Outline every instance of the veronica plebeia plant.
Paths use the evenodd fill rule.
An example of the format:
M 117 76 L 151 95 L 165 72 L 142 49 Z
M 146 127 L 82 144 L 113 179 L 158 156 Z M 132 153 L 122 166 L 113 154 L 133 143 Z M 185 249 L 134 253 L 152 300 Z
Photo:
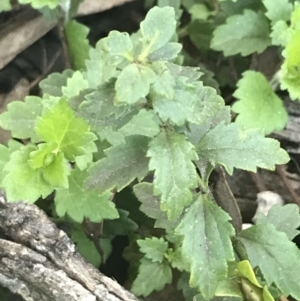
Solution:
M 7 146 L 0 145 L 0 173 L 1 187 L 6 190 L 8 201 L 26 200 L 30 204 L 55 192 L 55 210 L 59 217 L 67 216 L 80 224 L 86 217 L 93 222 L 119 218 L 119 212 L 112 201 L 114 194 L 131 185 L 136 196 L 142 204 L 140 210 L 155 220 L 155 226 L 165 230 L 162 237 L 148 237 L 137 241 L 143 257 L 140 262 L 139 273 L 133 283 L 132 290 L 136 295 L 146 296 L 155 290 L 159 290 L 172 281 L 172 268 L 181 272 L 177 288 L 182 289 L 187 299 L 193 297 L 197 300 L 231 296 L 247 300 L 271 300 L 281 295 L 294 297 L 300 299 L 300 252 L 290 240 L 295 235 L 282 228 L 279 218 L 269 217 L 259 220 L 255 226 L 237 233 L 230 222 L 230 216 L 216 204 L 210 192 L 209 181 L 210 174 L 217 165 L 222 165 L 231 176 L 235 168 L 256 172 L 258 167 L 273 170 L 276 164 L 283 164 L 289 162 L 289 157 L 276 140 L 264 136 L 261 131 L 254 129 L 245 130 L 237 123 L 231 123 L 230 109 L 212 87 L 204 86 L 201 80 L 201 69 L 177 65 L 182 46 L 177 42 L 175 13 L 172 7 L 155 7 L 149 11 L 138 32 L 132 35 L 114 31 L 98 42 L 95 48 L 89 47 L 89 57 L 82 68 L 52 74 L 40 83 L 43 97 L 29 96 L 24 101 L 16 101 L 10 104 L 7 111 L 0 115 L 1 127 L 11 131 L 13 137 L 24 143 L 11 140 Z M 295 213 L 295 220 L 299 221 L 299 214 Z M 279 213 L 275 207 L 274 216 Z

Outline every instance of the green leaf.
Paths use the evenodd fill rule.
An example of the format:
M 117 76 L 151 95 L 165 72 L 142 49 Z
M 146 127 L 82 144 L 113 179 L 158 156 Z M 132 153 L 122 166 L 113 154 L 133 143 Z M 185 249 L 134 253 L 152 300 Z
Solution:
M 48 6 L 50 9 L 54 9 L 59 5 L 60 1 L 61 0 L 19 0 L 17 1 L 21 4 L 30 4 L 33 8 L 38 9 L 43 8 L 41 7 Z
M 143 38 L 144 46 L 141 56 L 147 56 L 151 53 L 157 50 L 169 42 L 171 38 L 175 32 L 176 28 L 176 24 L 175 13 L 174 8 L 170 7 L 165 7 L 161 8 L 159 7 L 155 7 L 150 10 L 146 16 L 145 20 L 141 22 L 140 27 L 141 33 Z
M 157 75 L 155 81 L 151 86 L 151 92 L 149 93 L 156 95 L 157 97 L 161 97 L 169 99 L 173 99 L 174 97 L 174 90 L 176 82 L 176 78 L 174 77 L 169 69 L 167 64 L 163 61 L 158 61 L 151 64 L 152 71 L 153 70 Z
M 155 171 L 154 188 L 154 193 L 157 195 L 161 195 L 161 209 L 167 212 L 169 220 L 175 220 L 182 212 L 185 206 L 188 206 L 192 201 L 192 194 L 190 189 L 197 187 L 197 173 L 192 161 L 197 159 L 197 155 L 192 144 L 186 140 L 185 136 L 168 130 L 163 130 L 158 136 L 152 139 L 147 155 L 150 159 L 149 165 L 149 169 Z
M 133 104 L 139 101 L 141 98 L 146 96 L 149 92 L 150 88 L 150 84 L 154 82 L 155 78 L 155 74 L 150 68 L 146 66 L 138 65 L 134 63 L 129 65 L 124 68 L 118 77 L 115 85 L 116 93 L 116 102 L 120 103 Z
M 223 52 L 225 56 L 229 56 L 237 54 L 241 54 L 242 56 L 246 56 L 255 52 L 261 53 L 270 45 L 269 30 L 269 26 L 268 21 L 261 13 L 257 13 L 251 10 L 245 10 L 243 15 L 235 15 L 228 18 L 226 24 L 219 26 L 214 32 L 214 36 L 211 43 L 211 48 Z
M 177 57 L 180 52 L 182 48 L 182 45 L 178 43 L 172 42 L 173 43 L 168 43 L 163 46 L 150 54 L 148 58 L 150 63 L 151 62 L 152 62 L 160 60 L 167 61 L 173 60 Z
M 300 280 L 300 276 L 299 272 L 300 266 L 300 252 L 298 248 L 294 243 L 290 241 L 285 233 L 278 232 L 274 226 L 270 224 L 263 224 L 261 225 L 256 225 L 240 232 L 237 238 L 242 244 L 246 250 L 250 262 L 253 268 L 259 267 L 268 286 L 274 285 L 286 296 L 290 295 L 297 299 L 300 299 L 300 290 L 299 286 Z
M 276 164 L 286 164 L 289 160 L 289 155 L 282 149 L 281 149 L 278 141 L 270 138 L 265 138 L 261 132 L 255 129 L 243 130 L 235 123 L 227 125 L 220 123 L 206 134 L 200 141 L 197 146 L 197 152 L 200 158 L 204 158 L 210 162 L 214 167 L 218 164 L 223 165 L 229 174 L 232 175 L 234 167 L 245 170 L 256 172 L 257 167 L 274 170 Z
M 137 240 L 137 243 L 140 248 L 140 251 L 145 254 L 145 257 L 149 259 L 153 262 L 157 262 L 162 263 L 163 261 L 168 248 L 168 242 L 166 242 L 162 237 L 158 238 L 156 237 L 152 237 L 150 238 L 146 238 L 143 240 Z
M 300 72 L 298 75 L 298 68 L 296 65 L 294 68 L 290 68 L 290 70 L 287 66 L 287 62 L 286 62 L 282 64 L 281 69 L 280 88 L 283 90 L 287 90 L 291 99 L 294 100 L 300 100 L 300 88 L 299 84 L 300 78 Z
M 89 87 L 94 89 L 101 85 L 102 84 L 108 82 L 111 78 L 116 76 L 117 72 L 116 67 L 116 65 L 108 65 L 102 49 L 102 40 L 101 40 L 96 44 L 96 48 L 91 48 L 90 52 L 89 53 L 89 58 L 86 62 L 86 72 L 84 72 L 85 76 L 89 83 Z
M 86 72 L 84 72 L 85 77 L 87 80 L 89 84 L 89 88 L 91 88 L 96 89 L 99 85 L 103 83 L 103 67 L 104 63 L 102 58 L 101 51 L 102 50 L 98 49 L 91 48 L 89 52 L 89 58 L 86 62 Z
M 63 153 L 59 152 L 55 157 L 51 163 L 43 168 L 42 173 L 44 180 L 48 183 L 53 187 L 61 187 L 68 188 L 69 184 L 68 179 L 68 177 L 70 173 L 70 168 L 67 161 L 64 156 Z
M 42 114 L 43 106 L 41 98 L 34 96 L 27 96 L 24 101 L 14 101 L 7 105 L 7 111 L 0 115 L 0 125 L 3 129 L 10 130 L 13 137 L 21 139 L 25 139 L 30 138 L 36 139 L 35 128 L 36 119 Z
M 261 284 L 258 281 L 252 267 L 251 266 L 249 261 L 248 260 L 244 260 L 237 263 L 237 270 L 239 271 L 240 275 L 247 279 L 256 286 L 262 288 Z
M 166 284 L 171 283 L 172 279 L 172 271 L 169 265 L 166 263 L 152 262 L 150 259 L 144 258 L 140 260 L 139 273 L 137 277 L 133 283 L 131 291 L 138 296 L 144 296 L 144 297 L 148 296 L 151 292 L 155 291 L 159 291 L 163 289 Z
M 280 20 L 285 21 L 289 21 L 292 13 L 293 5 L 287 0 L 278 0 L 275 2 L 272 0 L 264 0 L 262 1 L 267 10 L 268 11 L 264 14 L 272 21 L 273 24 Z
M 0 145 L 0 187 L 2 186 L 1 184 L 6 174 L 6 172 L 4 168 L 5 166 L 9 161 L 10 157 L 10 153 L 9 149 L 5 146 L 1 144 Z
M 228 268 L 227 261 L 234 261 L 234 254 L 230 237 L 234 235 L 234 228 L 229 222 L 230 216 L 210 200 L 207 196 L 199 195 L 198 199 L 192 204 L 176 229 L 177 233 L 183 236 L 182 251 L 183 255 L 191 265 L 190 270 L 191 274 L 190 285 L 198 288 L 203 296 L 208 299 L 213 297 L 217 289 L 218 282 L 226 278 Z
M 158 0 L 157 4 L 159 7 L 163 7 L 168 6 L 173 7 L 175 11 L 176 20 L 180 20 L 183 10 L 179 7 L 181 7 L 181 0 Z
M 34 169 L 38 169 L 47 166 L 53 162 L 57 153 L 54 152 L 57 146 L 55 142 L 51 142 L 49 143 L 41 143 L 37 145 L 37 149 L 36 151 L 32 151 L 30 155 L 30 159 L 28 162 L 30 166 Z
M 237 84 L 238 88 L 233 95 L 235 97 L 239 100 L 231 107 L 234 112 L 239 114 L 236 119 L 236 122 L 242 125 L 245 129 L 254 128 L 258 128 L 264 130 L 265 134 L 267 135 L 273 132 L 282 130 L 285 126 L 288 120 L 288 114 L 283 106 L 282 101 L 274 92 L 268 81 L 262 73 L 253 71 L 247 71 L 243 73 L 243 77 Z
M 62 87 L 67 86 L 67 80 L 73 76 L 74 71 L 72 70 L 66 69 L 68 70 L 65 70 L 61 73 L 53 73 L 48 76 L 48 77 L 41 81 L 39 85 L 42 90 L 42 94 L 47 94 L 53 96 L 59 97 L 63 96 L 62 89 Z
M 75 225 L 78 227 L 73 227 L 72 231 L 70 235 L 71 239 L 75 243 L 77 248 L 79 252 L 88 262 L 92 264 L 97 268 L 98 268 L 101 263 L 101 257 L 93 241 L 89 239 L 84 231 L 80 225 Z
M 159 121 L 155 113 L 151 110 L 141 109 L 138 114 L 133 116 L 133 118 L 119 130 L 124 136 L 135 135 L 140 135 L 149 137 L 153 137 L 157 135 L 158 134 L 160 130 L 159 125 Z
M 119 191 L 121 190 L 129 184 L 136 178 L 140 180 L 145 177 L 148 172 L 148 158 L 146 158 L 146 154 L 149 139 L 141 136 L 130 136 L 126 138 L 126 143 L 113 146 L 105 150 L 104 151 L 107 157 L 100 160 L 90 167 L 90 174 L 85 183 L 86 189 L 96 189 L 101 192 L 105 192 L 115 188 Z
M 39 150 L 31 152 L 30 159 L 28 163 L 33 169 L 37 169 L 41 168 L 42 175 L 45 181 L 49 184 L 54 187 L 61 187 L 68 188 L 68 177 L 70 173 L 70 168 L 62 152 L 55 153 L 56 143 L 42 143 L 37 146 Z
M 172 223 L 168 220 L 167 215 L 166 213 L 160 210 L 160 201 L 158 197 L 154 195 L 153 188 L 153 184 L 144 182 L 134 185 L 133 188 L 135 194 L 138 199 L 142 204 L 139 209 L 149 217 L 150 217 L 156 220 L 155 223 L 154 227 L 159 228 L 171 228 L 173 223 Z
M 78 70 L 85 69 L 86 64 L 85 62 L 89 57 L 90 44 L 87 38 L 89 32 L 89 28 L 82 24 L 81 24 L 74 20 L 70 20 L 65 26 L 65 34 L 68 45 L 68 49 L 72 65 L 72 69 Z
M 36 133 L 46 142 L 55 142 L 57 145 L 57 151 L 62 151 L 67 159 L 74 162 L 75 156 L 84 155 L 86 152 L 84 146 L 97 138 L 89 131 L 89 126 L 83 119 L 75 117 L 75 113 L 69 106 L 66 100 L 63 98 L 54 106 L 46 110 L 42 116 L 37 119 L 36 126 Z
M 83 73 L 79 72 L 81 71 L 77 71 L 73 73 L 72 76 L 67 79 L 67 85 L 62 87 L 62 91 L 63 95 L 68 97 L 68 99 L 69 99 L 78 95 L 79 95 L 81 91 L 88 88 L 88 81 L 84 78 Z
M 272 45 L 283 46 L 285 46 L 288 40 L 288 37 L 290 34 L 289 28 L 286 22 L 280 20 L 273 24 L 272 29 L 270 36 L 272 39 Z
M 102 140 L 106 139 L 113 145 L 125 143 L 124 137 L 122 133 L 117 131 L 130 121 L 139 111 L 140 106 L 116 106 L 113 101 L 115 96 L 114 83 L 110 82 L 102 85 L 95 91 L 85 96 L 86 100 L 79 106 L 78 115 L 88 121 L 93 131 L 95 131 Z
M 123 33 L 113 30 L 109 34 L 106 38 L 102 39 L 102 49 L 108 53 L 110 58 L 110 62 L 116 65 L 122 63 L 125 59 L 131 62 L 133 61 L 133 45 L 131 40 L 129 34 L 125 32 Z
M 12 9 L 12 7 L 10 1 L 11 0 L 2 0 L 0 6 L 0 12 L 4 11 L 8 11 Z
M 258 281 L 255 274 L 253 269 L 250 264 L 251 263 L 247 260 L 242 260 L 244 261 L 238 262 L 237 266 L 238 274 L 243 277 L 239 277 L 240 287 L 241 290 L 244 296 L 245 301 L 246 300 L 256 300 L 271 301 L 275 301 L 267 286 L 262 287 L 262 286 Z
M 153 97 L 153 107 L 155 112 L 159 115 L 162 120 L 166 122 L 170 119 L 175 125 L 182 126 L 187 121 L 197 124 L 202 124 L 215 115 L 224 105 L 223 99 L 217 95 L 215 89 L 208 87 L 204 87 L 202 83 L 198 82 L 196 86 L 179 89 L 175 89 L 174 98 L 173 100 L 166 99 L 160 96 Z
M 119 217 L 119 215 L 112 200 L 112 193 L 108 192 L 102 195 L 96 192 L 84 190 L 83 183 L 88 175 L 87 171 L 81 171 L 78 169 L 74 169 L 69 178 L 69 188 L 65 189 L 61 188 L 57 189 L 55 199 L 56 211 L 59 216 L 62 217 L 67 213 L 73 220 L 79 223 L 83 222 L 84 218 L 88 218 L 91 222 L 100 222 L 104 219 L 115 219 Z
M 128 217 L 129 216 L 129 212 L 125 210 L 121 209 L 118 209 L 119 217 L 118 219 L 109 220 L 105 220 L 105 224 L 103 232 L 103 236 L 112 238 L 118 235 L 123 235 L 128 236 L 130 232 L 131 233 L 138 230 L 138 226 L 133 220 Z
M 35 146 L 29 144 L 12 153 L 9 162 L 5 166 L 6 175 L 2 183 L 2 185 L 6 191 L 8 201 L 23 201 L 25 200 L 30 203 L 33 203 L 40 197 L 46 198 L 53 190 L 53 188 L 46 182 L 42 176 L 42 173 L 40 169 L 38 170 L 34 169 L 27 163 L 30 158 L 30 153 L 36 150 Z
M 193 288 L 190 287 L 189 283 L 189 279 L 190 275 L 188 273 L 184 272 L 180 275 L 177 285 L 177 289 L 182 291 L 182 293 L 185 299 L 185 301 L 197 301 L 193 299 L 199 292 L 197 289 Z
M 194 19 L 196 20 L 191 21 L 189 25 L 188 26 L 188 30 L 189 36 L 193 44 L 199 49 L 209 51 L 211 42 L 212 38 L 214 29 L 215 31 L 215 26 L 211 21 L 207 21 L 199 19 Z
M 177 269 L 182 272 L 185 271 L 189 271 L 189 263 L 187 263 L 184 259 L 182 255 L 182 249 L 183 248 L 179 247 L 174 250 L 169 248 L 168 253 L 166 256 L 166 257 L 169 261 L 172 267 Z
M 262 224 L 272 224 L 276 227 L 277 231 L 283 232 L 287 234 L 288 238 L 291 240 L 300 233 L 297 229 L 300 225 L 300 220 L 299 207 L 295 204 L 288 204 L 284 206 L 280 206 L 277 204 L 272 206 L 267 216 L 261 213 L 255 216 L 255 224 L 259 225 Z
M 96 145 L 93 141 L 87 144 L 86 144 L 84 148 L 86 152 L 86 154 L 82 156 L 78 156 L 75 158 L 76 166 L 81 170 L 83 170 L 87 168 L 93 161 L 93 153 L 96 153 L 98 150 Z

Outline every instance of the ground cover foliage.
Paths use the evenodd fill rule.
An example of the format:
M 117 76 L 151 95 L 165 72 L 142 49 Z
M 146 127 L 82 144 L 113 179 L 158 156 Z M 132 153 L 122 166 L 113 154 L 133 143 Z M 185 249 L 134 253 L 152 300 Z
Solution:
M 65 31 L 72 65 L 72 69 L 50 75 L 40 83 L 43 97 L 29 96 L 24 100 L 11 103 L 6 112 L 0 115 L 0 124 L 17 139 L 0 146 L 0 180 L 10 202 L 23 200 L 34 203 L 55 193 L 51 216 L 58 222 L 65 221 L 73 225 L 70 235 L 86 258 L 96 266 L 105 261 L 111 251 L 111 239 L 117 235 L 129 235 L 131 243 L 125 254 L 131 265 L 132 292 L 138 296 L 146 296 L 172 282 L 173 270 L 180 271 L 178 286 L 187 300 L 209 300 L 215 297 L 239 300 L 271 300 L 288 295 L 300 300 L 300 252 L 292 240 L 300 223 L 298 206 L 273 207 L 268 216 L 259 216 L 254 227 L 241 231 L 233 228 L 229 214 L 216 205 L 210 190 L 209 179 L 215 167 L 221 164 L 230 175 L 235 168 L 255 172 L 260 168 L 274 170 L 275 166 L 289 162 L 289 157 L 276 140 L 265 136 L 283 128 L 289 118 L 275 89 L 287 90 L 290 98 L 296 101 L 300 99 L 300 7 L 296 2 L 263 0 L 251 1 L 159 1 L 148 5 L 152 7 L 140 25 L 140 30 L 133 34 L 113 31 L 91 48 L 87 39 L 88 29 L 71 18 L 79 3 L 64 1 L 18 0 L 22 4 L 28 4 L 52 16 L 63 14 L 66 19 Z M 222 52 L 225 57 L 237 55 L 241 58 L 275 45 L 282 54 L 283 62 L 278 72 L 269 80 L 259 71 L 245 71 L 238 83 L 233 96 L 238 100 L 232 107 L 226 105 L 212 76 L 206 68 L 184 66 L 186 58 L 178 39 L 187 34 L 199 50 Z M 99 238 L 100 254 L 92 241 L 88 239 L 80 225 L 85 219 L 102 225 L 103 230 Z M 114 200 L 125 189 L 132 189 L 133 196 L 121 201 L 128 204 L 119 206 Z M 190 14 L 191 20 L 186 26 L 178 28 L 183 9 Z M 0 10 L 10 9 L 9 0 L 1 2 Z M 238 114 L 234 123 L 231 119 L 231 110 Z

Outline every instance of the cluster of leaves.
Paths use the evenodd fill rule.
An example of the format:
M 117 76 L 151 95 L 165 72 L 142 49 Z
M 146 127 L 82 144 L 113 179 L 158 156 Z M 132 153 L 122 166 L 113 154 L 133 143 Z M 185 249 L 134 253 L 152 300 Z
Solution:
M 138 32 L 132 35 L 113 31 L 93 48 L 86 44 L 86 30 L 77 23 L 71 23 L 73 64 L 74 69 L 52 74 L 40 83 L 43 98 L 28 96 L 24 102 L 18 101 L 9 104 L 7 112 L 0 115 L 0 125 L 11 132 L 13 137 L 25 142 L 10 141 L 7 146 L 0 145 L 0 187 L 5 189 L 9 201 L 25 200 L 31 203 L 48 196 L 54 191 L 55 213 L 62 218 L 67 217 L 80 224 L 86 218 L 93 222 L 118 219 L 123 225 L 114 224 L 115 232 L 124 225 L 128 213 L 116 208 L 112 200 L 115 194 L 131 184 L 136 196 L 142 204 L 140 210 L 155 221 L 155 227 L 164 229 L 166 234 L 162 237 L 150 237 L 136 241 L 143 255 L 137 277 L 133 283 L 133 293 L 145 296 L 172 281 L 172 268 L 183 272 L 178 284 L 187 298 L 210 299 L 215 296 L 270 300 L 280 295 L 300 298 L 299 277 L 300 252 L 291 241 L 300 222 L 298 208 L 293 207 L 295 216 L 288 230 L 280 221 L 287 219 L 288 213 L 278 219 L 278 207 L 266 218 L 260 217 L 252 228 L 236 233 L 230 222 L 230 216 L 215 204 L 209 190 L 209 178 L 212 171 L 217 165 L 222 165 L 230 175 L 235 168 L 256 172 L 258 167 L 273 170 L 276 164 L 288 163 L 289 157 L 276 140 L 265 137 L 261 130 L 243 128 L 241 124 L 231 122 L 230 109 L 214 88 L 204 85 L 199 68 L 180 66 L 182 59 L 179 54 L 182 48 L 176 33 L 179 10 L 165 5 L 166 1 L 159 7 L 154 7 L 149 11 Z M 108 254 L 110 246 L 102 240 L 102 247 Z M 80 233 L 72 235 L 75 241 L 83 240 Z M 137 226 L 132 223 L 126 229 L 133 229 Z M 28 1 L 33 4 L 40 1 Z
M 186 27 L 181 28 L 179 32 L 182 36 L 188 34 L 191 41 L 201 53 L 201 63 L 207 62 L 208 67 L 212 65 L 212 60 L 219 61 L 216 74 L 217 82 L 211 77 L 211 71 L 206 70 L 208 84 L 216 88 L 220 86 L 229 85 L 236 90 L 233 95 L 238 100 L 233 104 L 232 109 L 237 115 L 236 122 L 247 128 L 260 128 L 267 134 L 283 129 L 287 122 L 288 116 L 281 100 L 275 92 L 279 84 L 282 90 L 287 90 L 292 100 L 300 100 L 299 72 L 300 64 L 299 58 L 300 36 L 299 26 L 300 7 L 297 1 L 282 0 L 274 1 L 270 0 L 236 1 L 229 0 L 221 1 L 183 0 L 179 1 L 157 0 L 160 5 L 167 4 L 174 7 L 180 16 L 181 12 L 180 7 L 184 8 L 190 15 L 191 20 Z M 271 52 L 267 55 L 267 51 L 282 52 L 283 61 L 279 70 L 272 72 L 263 69 L 258 71 L 249 71 L 249 56 L 266 52 L 266 56 L 274 57 Z M 234 74 L 233 82 L 228 81 L 232 76 L 229 72 Z M 219 51 L 223 52 L 223 57 L 217 57 Z M 270 60 L 269 64 L 277 64 Z

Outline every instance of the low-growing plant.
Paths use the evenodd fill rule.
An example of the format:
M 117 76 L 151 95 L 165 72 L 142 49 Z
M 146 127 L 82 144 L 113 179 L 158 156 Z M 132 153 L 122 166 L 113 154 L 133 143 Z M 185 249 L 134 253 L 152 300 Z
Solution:
M 286 164 L 290 158 L 276 140 L 265 137 L 263 129 L 243 128 L 241 122 L 231 122 L 230 109 L 215 89 L 203 84 L 201 68 L 180 66 L 181 44 L 177 42 L 175 9 L 170 6 L 152 8 L 140 25 L 140 31 L 131 35 L 113 30 L 94 47 L 88 46 L 83 27 L 74 21 L 66 25 L 75 37 L 70 43 L 74 69 L 52 74 L 41 82 L 42 97 L 28 96 L 24 101 L 16 101 L 9 104 L 7 112 L 0 115 L 0 124 L 22 143 L 12 140 L 6 146 L 0 145 L 0 182 L 10 202 L 22 200 L 33 203 L 54 193 L 55 215 L 59 219 L 67 218 L 79 224 L 86 219 L 96 223 L 104 222 L 104 236 L 100 244 L 106 256 L 110 248 L 107 238 L 137 228 L 136 224 L 128 218 L 128 212 L 115 206 L 114 196 L 126 188 L 132 188 L 140 203 L 139 210 L 154 221 L 154 228 L 161 228 L 160 235 L 152 236 L 139 234 L 136 241 L 141 253 L 138 274 L 132 285 L 132 292 L 139 296 L 146 296 L 172 282 L 172 269 L 180 270 L 178 289 L 182 290 L 187 300 L 211 299 L 216 296 L 226 298 L 232 297 L 245 300 L 272 300 L 282 295 L 300 299 L 300 252 L 292 241 L 300 220 L 297 206 L 274 207 L 267 217 L 260 216 L 253 227 L 240 231 L 232 226 L 230 216 L 215 203 L 209 187 L 209 178 L 216 166 L 221 165 L 231 175 L 235 168 L 256 172 L 257 168 L 274 169 L 276 164 Z M 79 230 L 72 237 L 85 254 L 87 249 L 95 250 Z M 224 50 L 217 41 L 228 24 L 216 31 L 212 45 L 218 50 Z M 244 80 L 257 75 L 248 72 L 241 81 L 236 95 L 240 95 Z M 99 265 L 99 258 L 93 252 L 89 261 Z M 71 26 L 83 33 L 76 36 Z M 286 220 L 290 220 L 290 228 L 283 226 Z M 244 45 L 241 54 L 249 53 Z M 287 58 L 285 70 L 290 70 Z M 226 51 L 234 55 L 238 50 Z M 34 4 L 39 1 L 26 1 Z

